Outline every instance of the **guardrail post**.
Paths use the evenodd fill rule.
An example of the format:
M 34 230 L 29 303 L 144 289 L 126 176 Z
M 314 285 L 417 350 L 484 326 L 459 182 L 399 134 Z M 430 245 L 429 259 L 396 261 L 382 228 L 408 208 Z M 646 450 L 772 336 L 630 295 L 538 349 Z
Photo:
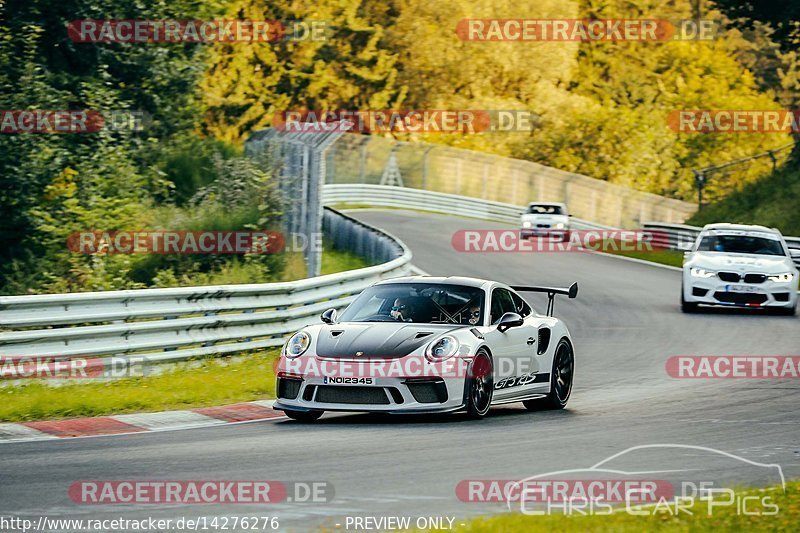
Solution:
M 489 166 L 488 162 L 484 162 L 483 166 L 482 181 L 482 194 L 481 198 L 486 200 L 487 196 L 487 189 L 489 173 Z
M 425 149 L 423 156 L 423 162 L 422 179 L 421 188 L 426 191 L 427 188 L 427 184 L 429 168 L 429 153 L 433 150 L 434 146 L 433 144 Z
M 360 149 L 359 170 L 359 180 L 361 184 L 365 183 L 366 171 L 367 152 L 367 148 L 368 140 L 361 143 Z

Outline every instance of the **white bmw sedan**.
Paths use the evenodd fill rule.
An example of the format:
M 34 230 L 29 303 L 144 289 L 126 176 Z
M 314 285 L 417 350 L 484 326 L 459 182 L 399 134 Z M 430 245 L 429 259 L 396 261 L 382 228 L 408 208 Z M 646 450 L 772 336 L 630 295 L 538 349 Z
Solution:
M 681 305 L 683 312 L 695 312 L 700 304 L 709 305 L 763 308 L 772 309 L 782 314 L 794 315 L 796 311 L 799 273 L 793 262 L 793 256 L 779 231 L 761 226 L 730 224 L 711 224 L 705 226 L 699 235 L 691 251 L 687 253 L 683 267 Z

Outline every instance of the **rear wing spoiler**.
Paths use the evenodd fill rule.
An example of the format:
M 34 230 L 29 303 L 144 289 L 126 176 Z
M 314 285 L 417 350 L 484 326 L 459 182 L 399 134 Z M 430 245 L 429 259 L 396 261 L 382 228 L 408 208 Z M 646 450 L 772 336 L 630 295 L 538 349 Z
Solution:
M 578 291 L 578 285 L 576 281 L 567 288 L 544 287 L 532 286 L 509 286 L 514 290 L 520 292 L 536 292 L 547 293 L 548 297 L 547 316 L 553 316 L 554 300 L 556 294 L 566 295 L 571 299 L 576 298 Z

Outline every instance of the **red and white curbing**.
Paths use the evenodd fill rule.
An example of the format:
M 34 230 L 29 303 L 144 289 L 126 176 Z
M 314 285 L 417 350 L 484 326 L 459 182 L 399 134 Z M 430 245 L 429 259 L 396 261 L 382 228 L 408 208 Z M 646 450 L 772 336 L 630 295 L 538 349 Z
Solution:
M 280 418 L 285 416 L 282 412 L 272 409 L 273 400 L 263 400 L 222 406 L 173 411 L 58 420 L 15 423 L 0 423 L 0 443 L 21 442 L 109 435 L 113 435 L 207 427 L 228 424 Z

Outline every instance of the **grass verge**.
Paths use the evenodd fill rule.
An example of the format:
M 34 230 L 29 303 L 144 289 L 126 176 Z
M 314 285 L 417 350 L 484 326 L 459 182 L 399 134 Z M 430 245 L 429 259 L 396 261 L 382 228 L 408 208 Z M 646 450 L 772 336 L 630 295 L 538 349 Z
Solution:
M 527 531 L 533 532 L 574 531 L 637 533 L 644 531 L 677 531 L 684 532 L 717 531 L 767 531 L 784 532 L 797 531 L 797 526 L 800 522 L 800 480 L 786 483 L 786 494 L 778 486 L 769 492 L 749 491 L 747 496 L 770 497 L 769 503 L 778 505 L 778 513 L 770 516 L 762 516 L 738 514 L 736 505 L 715 507 L 712 514 L 708 514 L 706 501 L 697 501 L 687 509 L 693 514 L 668 512 L 665 506 L 659 507 L 660 513 L 651 507 L 649 516 L 636 516 L 623 511 L 607 515 L 582 516 L 578 515 L 566 516 L 562 515 L 530 516 L 519 514 L 509 514 L 469 521 L 461 531 L 484 532 Z M 769 507 L 750 500 L 748 510 L 770 511 Z M 737 491 L 736 496 L 740 498 L 744 495 Z
M 368 262 L 362 258 L 352 253 L 327 248 L 323 250 L 321 266 L 321 275 L 331 274 L 351 270 L 363 268 L 370 266 Z M 286 264 L 279 281 L 293 281 L 306 278 L 306 265 L 302 254 L 298 252 L 295 252 L 286 254 Z
M 20 385 L 0 388 L 0 421 L 12 422 L 168 410 L 220 405 L 261 399 L 274 398 L 275 379 L 273 365 L 279 350 L 274 349 L 234 358 L 206 359 L 194 364 L 184 364 L 160 374 L 137 378 L 127 378 L 111 381 L 78 382 L 55 386 L 33 381 Z
M 669 250 L 660 250 L 649 252 L 625 251 L 606 251 L 608 254 L 634 258 L 671 266 L 682 267 L 683 263 L 684 253 L 681 251 Z
M 797 161 L 790 160 L 785 166 L 774 173 L 748 185 L 713 204 L 708 205 L 693 215 L 686 223 L 701 226 L 708 223 L 725 222 L 764 225 L 768 227 L 777 227 L 785 236 L 800 236 L 800 213 L 795 202 L 800 194 L 800 172 Z

